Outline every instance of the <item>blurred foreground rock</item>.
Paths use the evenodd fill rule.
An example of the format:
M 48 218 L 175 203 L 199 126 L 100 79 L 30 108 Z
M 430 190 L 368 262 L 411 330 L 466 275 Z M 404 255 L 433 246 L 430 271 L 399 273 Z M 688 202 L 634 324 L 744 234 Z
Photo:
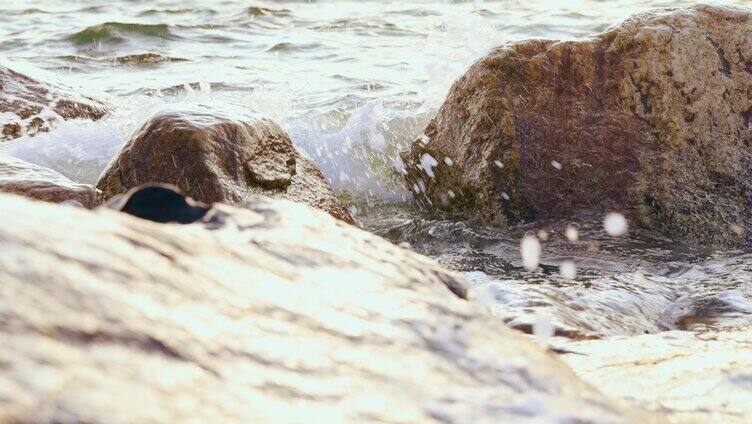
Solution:
M 605 397 L 580 380 L 552 354 L 454 295 L 466 295 L 461 279 L 426 258 L 336 220 L 305 205 L 279 200 L 252 200 L 245 210 L 217 205 L 193 225 L 159 224 L 105 209 L 93 212 L 0 195 L 2 253 L 0 264 L 0 422 L 364 422 L 515 422 L 519 421 L 650 422 L 648 418 Z
M 88 208 L 93 208 L 100 205 L 103 200 L 102 193 L 91 185 L 75 183 L 56 171 L 0 154 L 0 192 L 12 193 L 35 199 L 56 203 L 73 203 Z
M 106 107 L 102 102 L 82 93 L 80 89 L 73 89 L 56 80 L 53 75 L 26 65 L 0 60 L 0 131 L 0 141 L 17 138 L 23 135 L 33 135 L 41 131 L 49 131 L 51 122 L 77 118 L 96 120 L 104 116 L 107 112 Z
M 183 105 L 158 113 L 136 132 L 111 162 L 101 176 L 96 186 L 109 198 L 145 183 L 168 183 L 176 186 L 194 199 L 204 202 L 222 202 L 236 204 L 253 195 L 262 195 L 299 201 L 326 211 L 338 219 L 352 223 L 352 217 L 339 203 L 337 197 L 315 164 L 294 147 L 290 138 L 282 128 L 271 120 L 259 116 L 246 108 L 227 105 L 222 109 L 198 105 Z
M 749 9 L 700 5 L 687 8 L 663 10 L 640 14 L 589 39 L 578 41 L 530 40 L 504 45 L 477 62 L 455 83 L 441 109 L 405 157 L 410 164 L 408 181 L 418 197 L 438 208 L 491 221 L 523 222 L 541 218 L 565 218 L 584 209 L 603 211 L 614 209 L 630 213 L 636 222 L 682 240 L 725 246 L 752 245 L 752 147 L 752 14 Z
M 633 337 L 623 337 L 584 342 L 569 342 L 566 347 L 577 353 L 569 354 L 563 357 L 582 377 L 610 395 L 622 397 L 646 408 L 667 413 L 671 422 L 682 423 L 722 422 L 727 423 L 749 423 L 752 412 L 752 330 L 741 330 L 696 332 L 676 331 Z

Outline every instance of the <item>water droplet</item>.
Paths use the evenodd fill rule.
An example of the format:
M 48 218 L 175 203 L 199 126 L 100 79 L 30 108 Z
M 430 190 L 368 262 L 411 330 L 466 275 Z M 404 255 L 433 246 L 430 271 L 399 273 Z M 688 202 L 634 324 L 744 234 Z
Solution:
M 579 239 L 579 232 L 577 226 L 574 224 L 569 224 L 566 229 L 565 231 L 565 235 L 568 240 L 572 243 L 577 243 Z
M 406 168 L 403 161 L 402 160 L 398 155 L 397 157 L 393 158 L 392 163 L 394 167 L 397 172 L 403 174 L 406 172 Z
M 453 160 L 450 158 L 445 156 L 444 161 L 447 164 L 445 165 L 452 166 L 453 164 Z
M 524 268 L 529 272 L 535 271 L 538 267 L 541 250 L 541 246 L 539 241 L 535 236 L 528 234 L 523 237 L 520 246 L 520 251 Z
M 552 162 L 551 160 L 551 165 L 558 170 L 560 170 L 562 169 L 562 165 L 558 162 L 554 160 Z
M 551 317 L 547 315 L 540 314 L 535 316 L 535 320 L 533 324 L 533 333 L 536 338 L 542 342 L 547 343 L 550 338 L 554 336 L 554 326 Z
M 548 240 L 549 235 L 547 231 L 543 229 L 540 229 L 537 234 L 538 238 L 542 241 L 544 241 Z
M 614 237 L 623 235 L 627 232 L 628 224 L 626 218 L 620 213 L 613 212 L 606 215 L 603 225 L 606 233 Z
M 503 198 L 508 201 L 509 199 L 510 201 L 510 197 L 506 192 L 502 192 L 502 195 L 501 193 L 502 198 Z
M 504 164 L 500 161 L 499 160 L 495 160 L 493 163 L 499 168 L 504 168 Z
M 434 178 L 435 176 L 433 171 L 433 167 L 437 166 L 438 162 L 428 153 L 424 153 L 421 157 L 420 163 L 421 167 L 426 173 L 429 177 Z
M 421 179 L 420 178 L 417 182 L 419 188 L 419 192 L 425 193 L 426 191 L 426 186 L 425 182 Z
M 559 272 L 562 278 L 569 280 L 573 280 L 576 276 L 577 270 L 575 263 L 572 261 L 567 260 L 560 263 L 559 268 Z

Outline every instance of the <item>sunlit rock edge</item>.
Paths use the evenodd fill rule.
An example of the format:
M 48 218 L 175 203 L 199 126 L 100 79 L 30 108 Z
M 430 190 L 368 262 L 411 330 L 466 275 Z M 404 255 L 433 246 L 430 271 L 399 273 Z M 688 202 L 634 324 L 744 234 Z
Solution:
M 635 405 L 666 413 L 672 422 L 709 422 L 742 423 L 749 422 L 752 410 L 752 329 L 699 332 L 675 331 L 631 337 L 617 337 L 594 341 L 566 342 L 566 347 L 572 352 L 562 357 L 583 378 L 610 395 L 630 400 Z
M 0 153 L 0 192 L 12 193 L 35 199 L 57 203 L 69 203 L 88 208 L 93 208 L 103 203 L 103 197 L 101 192 L 92 186 L 73 182 L 61 174 L 50 169 L 7 156 Z

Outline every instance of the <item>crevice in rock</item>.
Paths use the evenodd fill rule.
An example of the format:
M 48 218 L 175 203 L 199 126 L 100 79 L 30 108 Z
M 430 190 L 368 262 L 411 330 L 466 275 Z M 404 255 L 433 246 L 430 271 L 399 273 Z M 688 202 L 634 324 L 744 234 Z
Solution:
M 147 184 L 135 188 L 121 198 L 115 200 L 109 204 L 110 208 L 147 220 L 159 223 L 170 223 L 189 224 L 200 220 L 211 210 L 211 206 L 196 202 L 184 195 L 175 187 L 164 184 Z
M 715 50 L 719 58 L 721 66 L 720 71 L 725 75 L 729 77 L 731 76 L 731 65 L 726 57 L 724 52 L 718 43 L 709 37 L 707 38 Z

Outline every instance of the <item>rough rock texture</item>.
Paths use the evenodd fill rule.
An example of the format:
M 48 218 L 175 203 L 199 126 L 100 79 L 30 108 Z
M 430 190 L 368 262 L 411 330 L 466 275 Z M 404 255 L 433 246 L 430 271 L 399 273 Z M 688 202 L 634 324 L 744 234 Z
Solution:
M 0 192 L 12 193 L 39 200 L 57 203 L 72 202 L 87 208 L 93 208 L 103 203 L 102 193 L 91 185 L 75 183 L 64 176 L 52 170 L 14 158 L 0 154 Z
M 0 260 L 0 422 L 450 422 L 516 422 L 520 420 L 598 422 L 649 422 L 638 413 L 610 400 L 582 382 L 553 355 L 450 292 L 463 293 L 460 279 L 426 258 L 336 220 L 305 205 L 281 200 L 256 199 L 241 209 L 218 205 L 199 223 L 184 225 L 155 223 L 101 208 L 95 212 L 28 201 L 18 196 L 0 195 L 0 242 L 3 251 Z
M 0 141 L 17 138 L 23 135 L 33 135 L 41 131 L 49 131 L 50 123 L 59 120 L 82 118 L 96 120 L 102 117 L 107 113 L 105 105 L 98 100 L 74 90 L 55 80 L 53 76 L 38 69 L 0 59 L 0 136 Z
M 667 413 L 670 422 L 683 423 L 705 423 L 712 422 L 735 423 L 749 423 L 752 415 L 752 330 L 743 330 L 699 333 L 678 331 L 632 337 L 616 338 L 593 341 L 567 343 L 567 348 L 576 353 L 563 356 L 578 374 L 608 394 L 625 398 L 644 407 Z
M 196 200 L 209 203 L 214 202 L 239 203 L 255 193 L 303 202 L 326 211 L 347 222 L 352 222 L 350 215 L 339 203 L 334 193 L 315 164 L 295 148 L 286 132 L 274 122 L 258 116 L 245 108 L 228 106 L 223 109 L 185 105 L 157 114 L 135 133 L 104 171 L 96 185 L 110 198 L 145 183 L 160 182 L 173 184 Z
M 628 211 L 642 224 L 686 240 L 719 245 L 749 245 L 752 241 L 752 175 L 749 171 L 752 160 L 750 120 L 752 109 L 752 15 L 748 9 L 701 5 L 680 9 L 671 9 L 640 14 L 589 39 L 578 41 L 531 40 L 501 46 L 473 65 L 453 86 L 444 105 L 405 157 L 413 164 L 407 179 L 423 199 L 440 208 L 467 213 L 489 220 L 528 221 L 535 218 L 566 217 L 580 209 Z

